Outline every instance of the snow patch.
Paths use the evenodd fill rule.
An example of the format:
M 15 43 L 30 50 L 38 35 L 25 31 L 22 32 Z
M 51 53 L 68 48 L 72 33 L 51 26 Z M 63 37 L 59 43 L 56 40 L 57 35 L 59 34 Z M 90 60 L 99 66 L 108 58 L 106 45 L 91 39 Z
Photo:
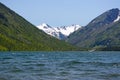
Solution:
M 116 22 L 120 20 L 120 15 L 113 21 Z

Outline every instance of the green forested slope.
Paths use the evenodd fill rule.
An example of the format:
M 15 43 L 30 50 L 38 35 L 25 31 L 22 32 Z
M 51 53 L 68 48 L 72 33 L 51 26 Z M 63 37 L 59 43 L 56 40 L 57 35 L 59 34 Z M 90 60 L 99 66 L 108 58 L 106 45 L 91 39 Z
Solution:
M 56 51 L 63 50 L 76 50 L 76 48 L 67 43 L 63 41 L 61 41 L 57 39 L 50 36 L 49 36 L 42 31 L 41 31 L 38 29 L 33 25 L 17 14 L 13 11 L 8 8 L 1 3 L 0 4 L 0 50 L 15 51 L 25 51 L 29 50 L 34 51 L 38 50 L 41 51 L 49 51 L 58 50 Z

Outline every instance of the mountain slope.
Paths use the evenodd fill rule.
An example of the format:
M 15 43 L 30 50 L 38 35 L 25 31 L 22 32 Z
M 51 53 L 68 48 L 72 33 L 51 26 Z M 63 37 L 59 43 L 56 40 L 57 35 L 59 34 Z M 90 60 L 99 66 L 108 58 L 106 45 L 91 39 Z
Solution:
M 33 25 L 17 14 L 13 11 L 8 8 L 1 3 L 0 4 L 0 50 L 18 51 L 21 50 L 19 51 L 32 50 L 32 51 L 39 50 L 43 51 L 46 50 L 44 51 L 63 50 L 73 50 L 77 49 L 67 43 L 63 41 L 57 40 L 57 39 L 50 36 L 46 34 L 42 31 L 37 28 Z
M 86 47 L 90 48 L 98 46 L 110 47 L 114 47 L 118 46 L 119 48 L 120 44 L 120 35 L 119 37 L 120 33 L 120 10 L 116 8 L 114 9 L 110 9 L 112 10 L 107 11 L 99 16 L 97 17 L 88 24 L 88 25 L 81 29 L 75 32 L 69 36 L 68 42 L 69 42 L 74 45 L 76 45 L 80 47 L 84 47 L 88 48 Z
M 82 27 L 78 25 L 67 26 L 57 27 L 52 27 L 47 24 L 44 23 L 38 26 L 37 27 L 41 30 L 42 30 L 46 33 L 61 40 L 62 40 L 66 39 L 69 35 L 80 28 Z

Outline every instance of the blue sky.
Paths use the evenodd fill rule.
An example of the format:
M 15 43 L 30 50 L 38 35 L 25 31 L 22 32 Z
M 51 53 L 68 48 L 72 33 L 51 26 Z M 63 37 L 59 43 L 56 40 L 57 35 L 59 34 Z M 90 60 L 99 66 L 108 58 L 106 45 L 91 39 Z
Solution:
M 42 23 L 47 23 L 52 26 L 61 26 L 74 24 L 78 24 L 83 26 L 87 25 L 90 21 L 99 15 L 107 10 L 114 8 L 119 8 L 120 10 L 120 0 L 0 0 L 0 2 L 1 2 L 16 12 L 22 16 L 30 22 L 35 25 L 38 25 Z

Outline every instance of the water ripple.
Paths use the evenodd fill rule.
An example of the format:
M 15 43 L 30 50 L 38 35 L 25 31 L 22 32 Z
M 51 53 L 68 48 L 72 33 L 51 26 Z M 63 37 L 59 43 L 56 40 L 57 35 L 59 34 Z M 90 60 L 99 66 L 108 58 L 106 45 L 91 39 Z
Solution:
M 120 53 L 118 52 L 95 52 L 91 53 L 87 52 L 0 52 L 0 80 L 120 80 Z

